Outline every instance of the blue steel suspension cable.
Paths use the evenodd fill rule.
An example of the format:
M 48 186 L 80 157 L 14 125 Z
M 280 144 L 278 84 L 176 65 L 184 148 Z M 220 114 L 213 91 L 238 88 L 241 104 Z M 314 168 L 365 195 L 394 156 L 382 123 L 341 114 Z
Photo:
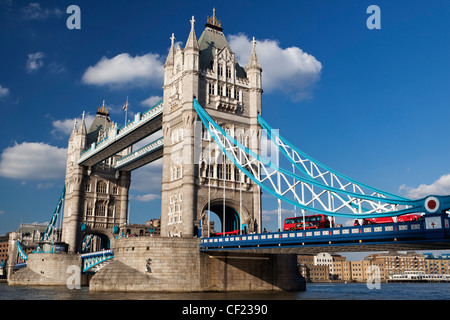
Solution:
M 239 143 L 234 138 L 230 136 L 211 118 L 201 106 L 195 98 L 194 101 L 194 108 L 208 131 L 222 150 L 233 163 L 253 181 L 261 187 L 276 197 L 301 208 L 307 210 L 328 215 L 365 218 L 368 217 L 387 217 L 415 212 L 423 208 L 421 200 L 409 200 L 382 198 L 358 194 L 353 192 L 335 188 L 321 184 L 313 180 L 307 178 L 301 177 L 275 165 L 266 159 L 258 155 Z M 209 123 L 222 135 L 228 140 L 233 142 L 237 147 L 256 159 L 261 163 L 270 167 L 274 170 L 308 184 L 314 185 L 332 192 L 341 193 L 353 196 L 358 199 L 362 199 L 391 204 L 409 205 L 411 208 L 383 213 L 372 213 L 368 214 L 354 213 L 342 213 L 327 211 L 306 206 L 283 196 L 275 192 L 260 181 L 250 172 L 241 165 L 227 150 L 215 133 L 209 128 Z
M 355 180 L 344 175 L 340 173 L 321 163 L 300 150 L 275 131 L 258 113 L 258 121 L 263 129 L 266 129 L 268 134 L 277 147 L 290 162 L 297 168 L 306 175 L 311 176 L 305 169 L 301 167 L 286 153 L 275 138 L 278 137 L 283 143 L 296 152 L 304 157 L 309 161 L 317 165 L 341 178 L 345 179 L 348 181 L 380 194 L 391 197 L 394 199 L 404 200 L 407 201 L 412 201 L 410 199 L 403 197 L 387 192 L 381 190 Z

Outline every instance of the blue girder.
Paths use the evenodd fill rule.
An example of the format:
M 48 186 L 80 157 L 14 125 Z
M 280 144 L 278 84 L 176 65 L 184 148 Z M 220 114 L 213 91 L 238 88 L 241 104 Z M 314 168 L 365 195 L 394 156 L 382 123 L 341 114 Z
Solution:
M 366 185 L 364 187 L 390 197 L 380 197 L 363 194 L 337 188 L 323 184 L 308 176 L 304 177 L 279 167 L 270 161 L 253 152 L 249 149 L 241 144 L 232 137 L 216 123 L 202 107 L 194 97 L 193 105 L 199 117 L 214 140 L 221 149 L 233 163 L 238 168 L 255 183 L 263 189 L 281 200 L 294 205 L 302 209 L 317 213 L 333 216 L 339 216 L 356 218 L 366 218 L 399 216 L 410 213 L 426 212 L 425 202 L 429 197 L 417 200 L 413 200 L 391 194 Z M 340 194 L 366 200 L 396 205 L 410 206 L 408 208 L 379 213 L 351 213 L 333 212 L 316 208 L 310 207 L 286 197 L 278 192 L 262 183 L 257 177 L 241 165 L 234 155 L 229 153 L 210 125 L 218 132 L 234 145 L 251 157 L 255 158 L 260 163 L 284 175 L 313 186 L 319 187 L 335 194 Z M 439 200 L 439 211 L 443 212 L 450 209 L 450 196 L 433 196 Z M 348 178 L 316 161 L 314 162 L 338 175 L 356 183 L 363 185 L 352 179 Z M 264 128 L 270 128 L 263 118 L 259 117 L 260 122 Z M 301 151 L 296 148 L 294 149 L 300 152 Z

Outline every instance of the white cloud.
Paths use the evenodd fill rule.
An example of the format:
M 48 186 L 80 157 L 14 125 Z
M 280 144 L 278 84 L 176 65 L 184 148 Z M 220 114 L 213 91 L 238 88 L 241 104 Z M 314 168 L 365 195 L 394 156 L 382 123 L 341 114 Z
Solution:
M 22 8 L 23 17 L 26 19 L 33 20 L 44 20 L 51 17 L 56 16 L 54 17 L 59 17 L 63 15 L 63 13 L 60 9 L 56 8 L 50 9 L 47 8 L 43 9 L 39 3 L 31 3 L 26 6 Z
M 155 105 L 160 102 L 163 98 L 160 96 L 152 96 L 147 99 L 141 102 L 140 104 L 147 107 L 151 107 Z
M 151 83 L 156 86 L 162 86 L 164 73 L 164 60 L 157 54 L 148 53 L 148 54 L 141 56 L 132 57 L 127 53 L 122 53 L 110 59 L 105 57 L 102 58 L 96 65 L 88 67 L 82 78 L 83 82 L 87 84 L 102 86 L 104 85 L 115 86 L 120 86 L 129 84 L 134 85 L 139 85 Z
M 322 68 L 322 64 L 313 56 L 294 46 L 287 48 L 280 47 L 280 43 L 276 40 L 265 39 L 261 41 L 257 41 L 256 50 L 259 61 L 263 71 L 263 89 L 268 92 L 279 90 L 287 94 L 294 100 L 300 100 L 312 97 L 312 90 L 320 78 Z M 252 49 L 252 45 L 250 40 L 245 34 L 229 35 L 229 40 L 230 46 L 235 53 L 239 63 L 243 66 L 247 65 L 249 61 Z
M 143 202 L 149 202 L 158 199 L 162 198 L 160 194 L 146 194 L 144 195 L 132 195 L 130 196 L 131 200 L 133 200 Z
M 64 177 L 65 171 L 67 149 L 60 148 L 43 143 L 32 143 L 24 142 L 5 149 L 1 155 L 0 160 L 0 176 L 14 179 L 33 180 L 37 180 L 60 179 Z
M 36 71 L 41 68 L 44 65 L 43 60 L 44 56 L 45 58 L 45 53 L 41 52 L 39 52 L 32 54 L 28 54 L 28 60 L 27 58 L 26 68 L 29 73 Z
M 4 87 L 1 84 L 0 86 L 0 98 L 5 97 L 9 95 L 10 91 L 9 89 Z
M 63 120 L 54 120 L 52 123 L 53 128 L 54 128 L 51 132 L 52 134 L 69 136 L 73 130 L 74 122 L 75 119 L 69 119 L 67 118 Z M 86 127 L 88 130 L 95 117 L 94 115 L 89 115 L 89 114 L 85 116 L 85 121 Z M 81 117 L 77 119 L 77 128 L 79 128 L 81 121 Z
M 422 184 L 415 188 L 414 187 L 410 187 L 406 185 L 400 185 L 399 191 L 403 193 L 407 197 L 414 199 L 418 199 L 423 198 L 430 195 L 450 195 L 450 173 L 442 176 L 431 184 L 430 185 Z

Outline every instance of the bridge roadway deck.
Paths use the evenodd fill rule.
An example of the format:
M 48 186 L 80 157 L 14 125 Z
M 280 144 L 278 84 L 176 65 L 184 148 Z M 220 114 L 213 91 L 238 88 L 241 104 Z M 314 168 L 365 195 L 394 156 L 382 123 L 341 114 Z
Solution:
M 254 253 L 302 254 L 307 253 L 317 253 L 325 251 L 336 252 L 357 252 L 399 250 L 439 250 L 450 249 L 450 230 L 447 217 L 446 225 L 438 230 L 430 230 L 426 228 L 424 221 L 406 222 L 391 224 L 382 224 L 323 229 L 255 234 L 251 234 L 236 236 L 201 238 L 201 252 L 224 252 L 228 251 Z
M 83 152 L 77 165 L 92 166 L 108 158 L 156 132 L 162 128 L 162 117 L 163 105 L 159 104 L 143 114 L 137 114 L 133 122 L 131 122 L 122 128 L 117 130 L 113 136 L 108 136 L 103 140 L 90 146 L 90 148 Z
M 162 158 L 163 154 L 164 140 L 165 139 L 161 138 L 155 141 L 154 141 L 130 154 L 118 160 L 115 167 L 115 170 L 130 171 L 137 169 L 141 167 L 158 159 Z

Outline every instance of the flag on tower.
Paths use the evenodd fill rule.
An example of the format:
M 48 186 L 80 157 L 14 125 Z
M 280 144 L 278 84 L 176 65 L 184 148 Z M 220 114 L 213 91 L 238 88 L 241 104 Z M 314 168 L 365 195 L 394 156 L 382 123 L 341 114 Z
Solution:
M 123 109 L 125 112 L 125 126 L 127 123 L 127 116 L 128 100 L 128 95 L 127 98 L 125 105 L 124 104 Z

